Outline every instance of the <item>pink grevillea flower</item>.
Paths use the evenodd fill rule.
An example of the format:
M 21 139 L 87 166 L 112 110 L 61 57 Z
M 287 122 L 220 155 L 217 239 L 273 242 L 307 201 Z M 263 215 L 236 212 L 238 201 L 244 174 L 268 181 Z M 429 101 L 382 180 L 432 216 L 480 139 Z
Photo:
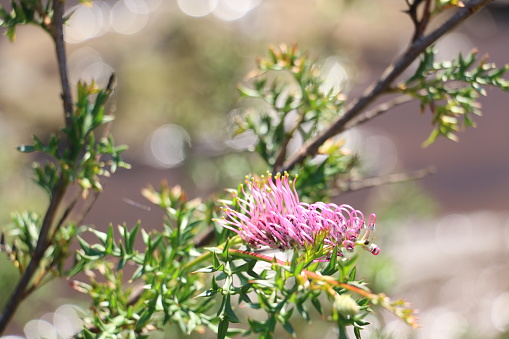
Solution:
M 338 205 L 331 203 L 318 202 L 310 204 L 301 202 L 295 188 L 295 181 L 297 177 L 292 181 L 287 173 L 283 175 L 277 174 L 274 178 L 270 173 L 260 178 L 246 178 L 246 185 L 241 187 L 242 195 L 235 194 L 239 207 L 238 212 L 225 204 L 222 211 L 227 215 L 218 221 L 222 226 L 235 232 L 252 248 L 259 248 L 265 246 L 282 250 L 310 248 L 317 239 L 324 242 L 324 247 L 331 251 L 338 246 L 338 255 L 343 255 L 343 249 L 350 252 L 358 245 L 376 255 L 381 251 L 378 247 L 370 242 L 369 235 L 375 226 L 376 216 L 372 213 L 366 222 L 362 213 L 348 205 Z

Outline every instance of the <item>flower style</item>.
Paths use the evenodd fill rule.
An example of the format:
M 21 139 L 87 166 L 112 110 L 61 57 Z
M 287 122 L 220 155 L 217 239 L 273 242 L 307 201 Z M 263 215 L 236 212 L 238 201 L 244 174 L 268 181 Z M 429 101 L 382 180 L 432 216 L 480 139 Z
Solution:
M 376 218 L 375 214 L 370 215 L 366 225 L 363 213 L 346 204 L 338 205 L 331 203 L 318 202 L 310 204 L 301 202 L 295 188 L 295 179 L 290 181 L 288 173 L 273 176 L 269 173 L 259 179 L 246 177 L 247 193 L 243 184 L 241 188 L 242 195 L 234 193 L 241 211 L 237 211 L 225 204 L 222 209 L 227 215 L 218 221 L 224 227 L 236 232 L 250 247 L 255 248 L 266 246 L 282 250 L 310 248 L 317 241 L 323 241 L 324 248 L 328 249 L 330 254 L 334 248 L 338 247 L 338 255 L 343 255 L 343 250 L 350 252 L 358 245 L 376 255 L 381 251 L 369 238 L 370 232 L 374 230 Z

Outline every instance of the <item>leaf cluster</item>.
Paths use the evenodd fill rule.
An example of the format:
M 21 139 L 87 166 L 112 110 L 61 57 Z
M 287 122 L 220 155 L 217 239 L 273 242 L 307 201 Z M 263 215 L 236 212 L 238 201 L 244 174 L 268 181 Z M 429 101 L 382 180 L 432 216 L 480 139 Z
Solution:
M 34 212 L 13 213 L 11 224 L 6 232 L 2 233 L 0 245 L 0 252 L 4 252 L 21 274 L 25 271 L 31 260 L 36 248 L 39 236 L 39 232 L 42 222 L 41 216 Z M 34 290 L 50 280 L 54 277 L 66 276 L 69 270 L 64 267 L 66 259 L 72 255 L 71 244 L 73 239 L 77 234 L 79 230 L 76 224 L 72 223 L 64 227 L 58 228 L 53 234 L 49 242 L 50 243 L 41 261 L 41 267 L 34 279 L 31 288 L 25 292 L 25 296 L 29 294 Z
M 99 176 L 108 176 L 119 167 L 129 168 L 128 164 L 123 162 L 120 155 L 126 150 L 127 146 L 115 146 L 114 141 L 111 135 L 96 139 L 96 132 L 99 127 L 110 122 L 114 117 L 105 114 L 105 105 L 111 91 L 107 89 L 98 89 L 94 83 L 88 84 L 80 82 L 78 86 L 78 94 L 75 112 L 69 118 L 70 124 L 62 130 L 62 134 L 52 134 L 47 142 L 43 142 L 40 138 L 34 135 L 34 144 L 19 146 L 18 150 L 25 153 L 39 152 L 54 160 L 45 164 L 34 163 L 35 182 L 40 186 L 51 196 L 60 177 L 68 183 L 77 182 L 83 190 L 83 195 L 87 196 L 90 189 L 98 191 L 102 189 Z
M 355 282 L 355 258 L 337 261 L 337 256 L 326 263 L 306 263 L 298 258 L 297 252 L 289 262 L 283 262 L 274 258 L 250 252 L 231 249 L 227 245 L 221 250 L 217 248 L 210 248 L 213 264 L 196 272 L 213 274 L 211 288 L 199 295 L 205 299 L 219 294 L 222 299 L 217 315 L 220 320 L 218 338 L 224 338 L 238 332 L 245 335 L 256 334 L 260 338 L 273 338 L 278 325 L 295 338 L 297 334 L 293 324 L 297 315 L 308 323 L 311 323 L 311 308 L 343 329 L 347 326 L 354 326 L 356 336 L 360 339 L 360 330 L 369 323 L 363 320 L 371 311 L 368 305 L 369 299 L 362 297 L 355 299 L 349 290 L 340 285 L 353 286 L 362 291 L 368 291 L 362 281 Z M 267 318 L 263 321 L 248 317 L 247 322 L 248 328 L 244 330 L 240 328 L 230 329 L 230 323 L 239 323 L 244 315 L 241 311 L 242 304 L 246 304 L 249 308 L 263 311 Z M 332 310 L 329 314 L 323 306 L 324 297 L 332 302 Z M 232 296 L 238 296 L 238 305 L 232 305 Z M 316 271 L 320 274 L 312 273 Z
M 11 0 L 11 6 L 12 8 L 10 12 L 7 11 L 0 5 L 0 27 L 3 27 L 7 28 L 5 35 L 7 35 L 12 42 L 15 38 L 15 33 L 17 25 L 34 24 L 39 26 L 49 33 L 50 29 L 49 23 L 52 21 L 52 9 L 51 5 L 52 1 L 46 1 L 45 5 L 41 0 Z
M 75 282 L 76 289 L 89 295 L 93 302 L 93 315 L 85 319 L 88 324 L 82 335 L 86 338 L 109 338 L 142 337 L 151 331 L 161 329 L 168 324 L 176 325 L 182 335 L 188 335 L 193 332 L 201 332 L 207 327 L 217 330 L 217 321 L 206 313 L 213 304 L 208 300 L 194 298 L 205 285 L 204 275 L 190 273 L 194 263 L 201 254 L 193 245 L 198 232 L 208 225 L 207 217 L 211 212 L 208 206 L 196 200 L 188 201 L 186 195 L 179 187 L 171 189 L 164 185 L 159 191 L 148 189 L 144 192 L 149 199 L 163 208 L 167 216 L 163 230 L 149 233 L 141 230 L 143 250 L 137 250 L 137 240 L 140 229 L 139 224 L 130 230 L 125 226 L 119 227 L 120 240 L 116 241 L 112 225 L 106 233 L 90 229 L 99 242 L 91 244 L 80 236 L 79 240 L 81 248 L 76 257 L 76 262 L 71 276 L 85 270 L 91 278 L 91 283 Z M 131 271 L 127 284 L 135 287 L 137 292 L 123 291 L 125 281 L 120 278 L 127 271 Z M 94 276 L 100 273 L 104 282 L 100 282 Z M 114 268 L 113 261 L 117 263 Z
M 54 14 L 53 7 L 53 2 L 58 0 L 11 0 L 11 10 L 8 11 L 0 4 L 0 27 L 8 28 L 4 34 L 12 41 L 14 41 L 16 36 L 16 29 L 18 25 L 34 24 L 40 27 L 51 35 L 53 35 L 54 26 L 53 25 Z M 79 0 L 79 3 L 91 5 L 91 0 Z M 72 14 L 72 12 L 63 18 L 64 22 L 68 20 Z
M 278 169 L 292 152 L 292 147 L 308 140 L 322 130 L 333 119 L 343 113 L 346 96 L 341 91 L 325 84 L 325 76 L 318 62 L 299 50 L 295 44 L 269 48 L 269 57 L 257 60 L 257 68 L 249 74 L 247 83 L 239 86 L 239 90 L 247 105 L 242 115 L 236 117 L 237 128 L 235 134 L 252 131 L 258 139 L 255 150 L 270 168 Z M 344 178 L 359 165 L 358 158 L 343 147 L 344 140 L 330 140 L 320 148 L 319 155 L 294 169 L 301 178 L 298 185 L 299 194 L 313 201 L 326 199 L 330 189 L 336 186 L 335 182 Z
M 419 100 L 422 113 L 427 109 L 433 114 L 432 122 L 434 129 L 424 144 L 426 146 L 432 144 L 440 135 L 457 142 L 457 132 L 466 127 L 475 126 L 474 115 L 481 115 L 481 106 L 477 99 L 481 96 L 487 96 L 486 88 L 490 86 L 496 87 L 509 92 L 509 82 L 502 77 L 509 68 L 509 66 L 498 68 L 492 63 L 487 63 L 487 56 L 478 59 L 475 50 L 464 57 L 460 54 L 457 58 L 450 61 L 440 62 L 435 61 L 437 50 L 432 46 L 423 53 L 415 74 L 406 81 L 398 86 L 397 91 L 407 94 Z
M 109 338 L 142 337 L 155 330 L 161 330 L 168 325 L 175 325 L 183 336 L 196 332 L 201 333 L 207 328 L 223 338 L 239 335 L 255 334 L 261 338 L 272 338 L 279 326 L 295 337 L 296 331 L 293 324 L 297 315 L 310 324 L 313 312 L 317 312 L 343 330 L 348 326 L 353 326 L 356 337 L 361 338 L 361 329 L 369 323 L 364 319 L 371 311 L 370 305 L 380 305 L 404 319 L 414 319 L 413 311 L 402 301 L 392 302 L 384 296 L 372 294 L 363 281 L 356 278 L 355 257 L 343 258 L 337 255 L 337 248 L 326 262 L 314 260 L 316 256 L 323 256 L 318 245 L 315 256 L 295 252 L 291 260 L 285 262 L 266 255 L 237 249 L 242 240 L 237 236 L 231 237 L 216 247 L 200 249 L 195 246 L 196 236 L 207 226 L 210 215 L 215 215 L 217 207 L 194 200 L 189 201 L 180 187 L 170 188 L 164 184 L 159 190 L 148 188 L 144 195 L 165 210 L 167 215 L 163 231 L 146 233 L 139 224 L 129 230 L 125 225 L 118 228 L 118 238 L 112 226 L 105 232 L 89 229 L 97 240 L 94 244 L 79 236 L 80 249 L 76 256 L 74 268 L 69 272 L 70 277 L 84 271 L 91 281 L 73 281 L 75 290 L 88 294 L 92 300 L 92 313 L 85 318 L 86 327 L 80 335 L 86 338 Z M 241 310 L 243 304 L 266 315 L 265 321 L 247 317 Z M 231 324 L 244 324 L 240 327 L 232 327 Z M 141 233 L 142 246 L 137 239 Z M 324 306 L 325 299 L 331 308 Z

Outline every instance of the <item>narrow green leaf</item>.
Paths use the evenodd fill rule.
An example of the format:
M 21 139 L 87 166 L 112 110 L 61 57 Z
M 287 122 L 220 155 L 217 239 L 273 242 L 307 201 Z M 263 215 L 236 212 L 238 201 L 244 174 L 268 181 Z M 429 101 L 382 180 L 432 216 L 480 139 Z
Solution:
M 225 310 L 225 315 L 229 322 L 235 323 L 239 323 L 240 321 L 237 316 L 234 312 L 231 306 L 231 300 L 230 295 L 227 295 L 226 297 Z
M 127 256 L 124 244 L 121 241 L 120 243 L 120 259 L 117 266 L 117 270 L 121 270 L 125 265 L 127 262 Z
M 229 325 L 229 322 L 227 318 L 225 318 L 219 322 L 217 337 L 218 339 L 222 339 L 226 338 L 227 333 Z
M 82 332 L 81 333 L 85 339 L 96 339 L 96 337 L 93 333 L 88 330 L 89 329 L 84 328 Z
M 323 313 L 323 309 L 320 300 L 317 298 L 319 297 L 315 297 L 311 299 L 312 303 L 315 308 L 322 316 Z
M 214 251 L 212 254 L 212 266 L 216 269 L 218 269 L 220 267 L 220 263 L 216 253 Z
M 213 290 L 207 290 L 197 295 L 196 298 L 201 297 L 209 297 L 213 296 L 217 294 L 217 291 Z
M 74 265 L 74 267 L 67 273 L 67 277 L 70 278 L 79 273 L 84 269 L 87 263 L 87 262 L 83 260 Z
M 296 337 L 296 333 L 293 327 L 289 321 L 284 321 L 282 324 L 284 329 L 289 333 L 295 338 Z
M 133 253 L 134 251 L 134 246 L 138 231 L 139 231 L 140 227 L 140 222 L 138 222 L 129 235 L 129 243 L 128 247 L 130 252 L 128 253 Z
M 30 153 L 35 151 L 36 150 L 34 146 L 30 145 L 22 145 L 18 147 L 17 146 L 17 150 L 23 153 Z
M 356 338 L 357 339 L 362 339 L 361 336 L 361 331 L 360 333 L 361 328 L 356 326 L 354 328 L 354 334 Z
M 130 281 L 134 281 L 141 277 L 144 273 L 144 266 L 142 265 L 140 265 L 133 274 L 130 280 Z

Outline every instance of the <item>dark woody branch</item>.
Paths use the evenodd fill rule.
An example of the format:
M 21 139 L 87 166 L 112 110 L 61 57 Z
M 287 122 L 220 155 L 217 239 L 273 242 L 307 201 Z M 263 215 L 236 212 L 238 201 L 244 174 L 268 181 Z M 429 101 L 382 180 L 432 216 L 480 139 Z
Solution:
M 328 139 L 344 131 L 349 123 L 357 117 L 377 98 L 382 94 L 386 93 L 390 89 L 391 85 L 417 58 L 422 53 L 444 35 L 488 4 L 494 0 L 471 0 L 462 7 L 443 24 L 429 34 L 413 42 L 404 54 L 385 70 L 380 79 L 367 88 L 363 95 L 348 106 L 345 113 L 339 117 L 330 125 L 324 130 L 313 138 L 307 141 L 297 152 L 287 159 L 284 165 L 276 170 L 281 172 L 290 170 L 298 164 L 301 164 L 307 157 L 311 157 L 317 154 L 319 147 Z
M 332 191 L 333 195 L 337 195 L 353 191 L 369 188 L 376 187 L 388 184 L 398 183 L 416 180 L 421 179 L 430 175 L 434 173 L 435 171 L 434 167 L 428 167 L 426 168 L 411 172 L 396 173 L 383 176 L 362 179 L 360 180 L 349 180 L 344 182 L 340 182 L 339 187 L 336 192 Z

